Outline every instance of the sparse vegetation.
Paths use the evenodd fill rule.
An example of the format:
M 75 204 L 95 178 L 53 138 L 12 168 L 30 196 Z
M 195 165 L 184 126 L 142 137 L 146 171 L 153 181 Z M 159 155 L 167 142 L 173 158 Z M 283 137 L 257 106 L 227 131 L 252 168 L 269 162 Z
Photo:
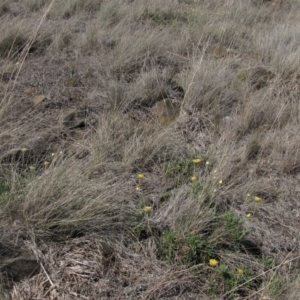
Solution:
M 218 299 L 230 300 L 239 299 L 296 299 L 300 293 L 299 177 L 300 163 L 298 126 L 299 122 L 299 26 L 300 4 L 298 0 L 277 1 L 159 0 L 148 1 L 92 0 L 85 1 L 29 0 L 5 0 L 0 6 L 0 129 L 0 299 L 9 299 Z

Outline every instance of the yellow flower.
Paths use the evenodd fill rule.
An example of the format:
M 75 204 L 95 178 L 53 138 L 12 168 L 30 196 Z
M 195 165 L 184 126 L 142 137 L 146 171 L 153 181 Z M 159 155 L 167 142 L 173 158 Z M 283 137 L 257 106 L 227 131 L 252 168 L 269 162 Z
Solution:
M 246 197 L 250 198 L 248 197 L 252 196 L 248 193 L 246 195 Z
M 52 154 L 51 152 L 51 156 L 54 157 L 55 155 L 54 151 Z
M 209 262 L 210 266 L 214 267 L 218 265 L 220 263 L 215 259 L 210 259 Z
M 255 202 L 261 202 L 262 200 L 262 198 L 257 196 L 255 196 L 254 199 Z
M 206 161 L 206 162 L 207 167 L 210 163 L 209 161 Z
M 150 206 L 145 206 L 143 210 L 145 211 L 143 212 L 150 213 L 152 211 L 152 207 Z
M 201 159 L 197 158 L 196 158 L 191 161 L 195 164 L 197 164 L 201 162 Z
M 46 167 L 50 164 L 48 161 L 45 161 L 44 164 L 45 168 Z
M 221 179 L 219 182 L 220 186 L 223 182 Z
M 27 151 L 29 149 L 25 147 L 23 147 L 22 149 L 21 147 L 21 152 L 23 152 L 23 153 Z
M 138 185 L 136 188 L 136 191 L 140 192 L 141 190 L 141 189 Z
M 196 177 L 195 175 L 191 177 L 190 180 L 193 182 L 197 180 L 197 175 Z
M 252 213 L 248 213 L 246 216 L 248 217 L 246 218 L 251 218 L 252 217 Z
M 35 171 L 35 167 L 34 166 L 30 166 L 29 168 L 31 172 L 32 170 L 32 172 Z
M 137 176 L 138 179 L 144 179 L 145 176 L 143 175 L 145 174 L 139 173 Z
M 239 269 L 238 267 L 237 272 L 239 275 L 243 275 L 244 274 L 244 270 L 240 268 Z

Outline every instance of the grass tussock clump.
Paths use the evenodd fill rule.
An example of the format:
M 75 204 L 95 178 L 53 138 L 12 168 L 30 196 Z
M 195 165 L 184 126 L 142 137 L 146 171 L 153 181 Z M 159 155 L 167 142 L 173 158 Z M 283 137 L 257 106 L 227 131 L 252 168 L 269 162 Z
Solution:
M 0 38 L 0 237 L 0 299 L 59 299 L 63 298 L 118 299 L 295 299 L 299 293 L 299 165 L 299 141 L 297 133 L 299 121 L 298 52 L 299 4 L 296 0 L 285 1 L 174 1 L 47 1 L 27 0 L 0 3 L 0 22 L 4 32 Z

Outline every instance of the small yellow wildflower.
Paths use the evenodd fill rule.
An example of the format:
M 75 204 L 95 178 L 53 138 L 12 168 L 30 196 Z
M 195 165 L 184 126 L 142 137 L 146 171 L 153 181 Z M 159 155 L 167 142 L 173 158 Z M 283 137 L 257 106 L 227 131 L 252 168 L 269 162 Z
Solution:
M 136 191 L 140 192 L 141 190 L 141 189 L 138 185 L 136 188 Z
M 150 213 L 152 211 L 152 207 L 150 206 L 145 206 L 143 210 L 145 211 L 143 212 Z
M 44 164 L 45 168 L 46 167 L 50 164 L 48 161 L 45 161 Z
M 209 265 L 213 267 L 217 266 L 219 263 L 216 259 L 210 259 L 209 261 Z
M 246 218 L 251 218 L 252 217 L 252 213 L 248 213 L 246 216 L 248 217 Z
M 32 172 L 35 171 L 35 167 L 34 166 L 30 166 L 29 168 L 31 172 L 32 170 Z
M 262 200 L 262 198 L 257 196 L 255 196 L 254 199 L 255 202 L 261 202 Z
M 240 268 L 239 269 L 238 267 L 237 272 L 239 275 L 243 275 L 244 274 L 244 270 Z
M 137 176 L 138 179 L 144 179 L 145 176 L 143 175 L 145 174 L 139 173 Z
M 54 151 L 52 154 L 51 152 L 51 156 L 54 157 L 55 155 Z
M 207 167 L 210 163 L 209 161 L 206 161 L 206 162 Z
M 221 179 L 219 182 L 220 186 L 223 182 Z
M 23 152 L 23 153 L 27 151 L 29 149 L 25 147 L 23 147 L 22 149 L 21 147 L 21 152 Z
M 248 197 L 252 196 L 248 193 L 246 195 L 246 197 L 250 198 Z
M 190 180 L 193 182 L 197 180 L 197 175 L 196 177 L 195 175 L 191 177 Z
M 199 164 L 201 161 L 201 159 L 197 158 L 196 158 L 191 161 L 195 164 Z

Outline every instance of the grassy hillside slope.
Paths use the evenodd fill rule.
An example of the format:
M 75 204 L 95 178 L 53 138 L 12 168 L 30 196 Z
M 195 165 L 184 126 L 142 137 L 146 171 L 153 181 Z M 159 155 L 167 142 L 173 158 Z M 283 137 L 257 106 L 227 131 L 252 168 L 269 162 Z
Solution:
M 0 179 L 0 299 L 247 299 L 252 300 L 297 299 L 300 292 L 300 138 L 299 134 L 300 112 L 300 2 L 296 0 L 278 1 L 220 0 L 130 0 L 3 0 L 0 5 Z

